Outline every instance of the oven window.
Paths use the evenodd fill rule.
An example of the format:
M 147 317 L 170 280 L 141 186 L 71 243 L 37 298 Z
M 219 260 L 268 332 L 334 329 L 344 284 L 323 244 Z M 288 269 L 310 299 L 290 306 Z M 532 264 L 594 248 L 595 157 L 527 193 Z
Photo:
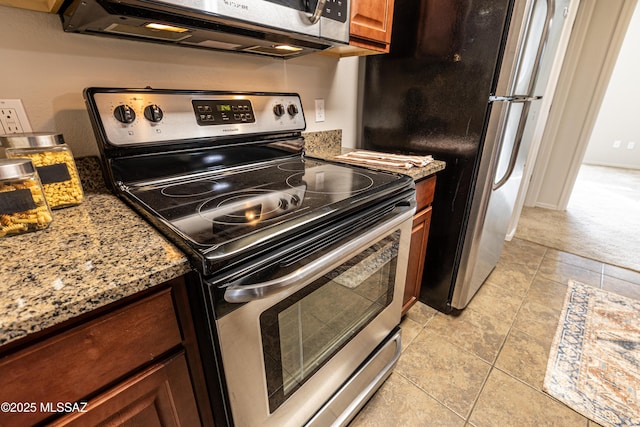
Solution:
M 381 240 L 307 286 L 263 313 L 260 317 L 270 411 L 274 411 L 353 337 L 392 302 L 393 297 L 400 231 Z

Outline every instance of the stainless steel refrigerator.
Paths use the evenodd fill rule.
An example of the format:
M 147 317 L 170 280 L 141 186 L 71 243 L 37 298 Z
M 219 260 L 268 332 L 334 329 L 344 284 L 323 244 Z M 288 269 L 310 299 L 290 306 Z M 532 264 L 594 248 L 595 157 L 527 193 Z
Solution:
M 531 138 L 570 0 L 396 0 L 390 54 L 366 57 L 363 86 L 360 146 L 371 150 L 432 155 L 447 163 L 446 169 L 438 174 L 420 300 L 445 313 L 464 309 L 498 262 L 520 184 Z

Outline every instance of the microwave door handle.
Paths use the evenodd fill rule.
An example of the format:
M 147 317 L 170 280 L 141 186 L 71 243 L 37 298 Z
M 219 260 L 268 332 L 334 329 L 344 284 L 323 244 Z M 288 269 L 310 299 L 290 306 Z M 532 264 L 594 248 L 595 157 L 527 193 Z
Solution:
M 325 6 L 326 0 L 318 0 L 314 12 L 311 16 L 308 17 L 310 23 L 313 24 L 317 24 L 320 19 Z
M 333 251 L 286 275 L 265 282 L 254 284 L 236 284 L 232 283 L 226 286 L 224 294 L 225 301 L 232 303 L 243 303 L 269 297 L 286 291 L 290 288 L 310 280 L 327 267 L 355 255 L 382 237 L 396 229 L 404 222 L 411 219 L 415 210 L 414 203 L 409 207 L 402 207 L 403 212 L 381 225 L 369 231 L 364 233 Z

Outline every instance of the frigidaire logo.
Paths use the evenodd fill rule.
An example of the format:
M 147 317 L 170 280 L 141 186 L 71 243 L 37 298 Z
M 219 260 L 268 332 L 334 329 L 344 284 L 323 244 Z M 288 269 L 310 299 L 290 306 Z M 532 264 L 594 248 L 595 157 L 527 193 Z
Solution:
M 245 4 L 233 1 L 224 0 L 224 4 L 227 6 L 235 8 L 244 10 L 248 10 L 249 8 L 249 6 Z
M 226 128 L 221 130 L 224 132 L 235 132 L 239 131 L 239 128 Z

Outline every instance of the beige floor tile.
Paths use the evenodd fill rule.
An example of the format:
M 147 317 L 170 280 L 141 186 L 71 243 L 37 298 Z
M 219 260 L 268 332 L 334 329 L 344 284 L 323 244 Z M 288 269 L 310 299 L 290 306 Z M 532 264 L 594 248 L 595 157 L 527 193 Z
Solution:
M 425 329 L 416 338 L 402 355 L 394 371 L 403 376 L 460 416 L 467 417 L 473 405 L 490 370 L 491 366 L 477 357 L 452 344 L 449 340 Z
M 631 298 L 640 300 L 640 284 L 637 284 L 623 280 L 618 278 L 604 275 L 603 278 L 603 289 Z
M 427 324 L 426 329 L 446 338 L 452 343 L 464 349 L 490 363 L 494 362 L 511 326 L 513 318 L 500 318 L 480 312 L 468 307 L 458 316 L 453 316 L 438 314 Z
M 531 285 L 527 294 L 527 300 L 549 307 L 553 308 L 557 310 L 561 310 L 563 306 L 567 291 L 567 284 L 562 284 L 545 278 L 537 275 Z
M 394 426 L 411 427 L 436 426 L 449 427 L 464 426 L 465 420 L 443 406 L 405 378 L 395 373 L 386 381 L 352 422 L 349 427 L 387 427 Z
M 606 264 L 604 266 L 604 273 L 602 274 L 624 280 L 632 283 L 640 285 L 640 272 L 619 267 Z
M 406 349 L 424 327 L 406 316 L 404 316 L 402 320 L 400 326 L 401 330 L 402 350 L 403 351 L 407 350 Z
M 541 427 L 545 426 L 554 427 L 571 427 L 575 426 L 586 427 L 588 421 L 577 413 L 547 395 L 524 384 L 497 369 L 493 369 L 484 387 L 469 419 L 470 424 L 476 427 L 521 426 Z
M 489 283 L 500 287 L 507 290 L 516 296 L 524 296 L 537 270 L 526 265 L 500 261 L 486 280 L 484 284 Z
M 583 268 L 593 271 L 597 273 L 601 273 L 604 264 L 602 262 L 583 257 L 565 252 L 559 251 L 555 249 L 548 249 L 545 255 L 545 259 L 549 258 L 550 259 Z
M 542 390 L 552 340 L 550 336 L 548 339 L 537 338 L 517 329 L 512 328 L 499 355 L 495 365 L 499 369 L 539 390 Z
M 499 318 L 506 319 L 513 319 L 522 303 L 523 299 L 520 295 L 514 295 L 508 290 L 490 283 L 485 283 L 469 303 L 468 308 Z
M 547 248 L 538 244 L 517 238 L 505 242 L 504 248 L 499 261 L 508 263 L 523 264 L 530 268 L 537 269 L 547 250 Z
M 536 303 L 526 299 L 519 311 L 514 322 L 513 327 L 518 329 L 538 339 L 543 340 L 552 339 L 557 329 L 561 311 L 547 306 Z
M 423 303 L 419 301 L 412 306 L 406 314 L 406 317 L 416 322 L 422 326 L 424 326 L 438 311 Z
M 562 284 L 566 284 L 572 279 L 600 288 L 601 274 L 584 268 L 569 264 L 549 258 L 544 258 L 538 271 L 537 275 Z

